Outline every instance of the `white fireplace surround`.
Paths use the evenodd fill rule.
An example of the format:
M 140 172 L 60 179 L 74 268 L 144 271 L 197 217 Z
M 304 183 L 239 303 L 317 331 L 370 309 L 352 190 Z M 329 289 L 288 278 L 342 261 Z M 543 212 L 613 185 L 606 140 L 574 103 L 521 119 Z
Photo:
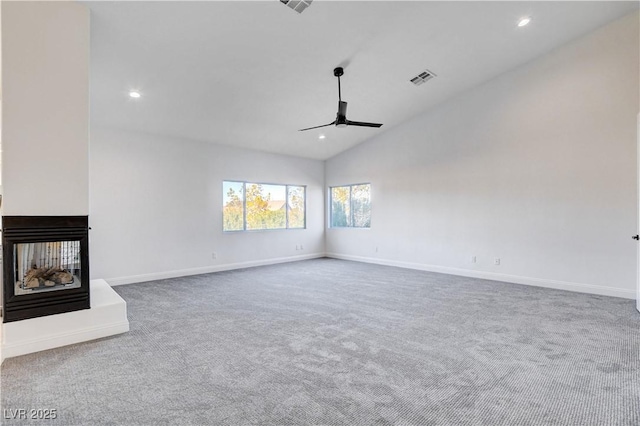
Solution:
M 106 281 L 99 279 L 90 281 L 90 291 L 91 309 L 88 309 L 12 322 L 2 324 L 1 344 L 0 349 L 0 361 L 8 358 L 110 336 L 129 331 L 126 303 L 109 285 Z

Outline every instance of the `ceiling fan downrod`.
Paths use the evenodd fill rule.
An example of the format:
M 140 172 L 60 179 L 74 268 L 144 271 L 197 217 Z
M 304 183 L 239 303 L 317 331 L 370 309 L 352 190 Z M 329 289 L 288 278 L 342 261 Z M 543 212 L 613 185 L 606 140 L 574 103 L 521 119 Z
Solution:
M 338 78 L 339 99 L 340 102 L 341 100 L 341 91 L 340 78 L 343 74 L 344 76 L 344 71 L 342 67 L 336 67 L 334 70 L 334 76 Z

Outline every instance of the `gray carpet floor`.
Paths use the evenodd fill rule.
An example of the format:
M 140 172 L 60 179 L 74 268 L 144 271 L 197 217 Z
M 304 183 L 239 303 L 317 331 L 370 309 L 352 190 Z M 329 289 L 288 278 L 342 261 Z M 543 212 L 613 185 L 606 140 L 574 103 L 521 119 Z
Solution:
M 58 419 L 33 421 L 29 424 L 94 425 L 312 425 L 640 425 L 640 316 L 631 300 L 604 297 L 330 259 L 306 261 L 115 287 L 129 305 L 130 333 L 6 360 L 1 370 L 3 424 L 25 424 L 7 419 L 7 409 L 57 409 Z

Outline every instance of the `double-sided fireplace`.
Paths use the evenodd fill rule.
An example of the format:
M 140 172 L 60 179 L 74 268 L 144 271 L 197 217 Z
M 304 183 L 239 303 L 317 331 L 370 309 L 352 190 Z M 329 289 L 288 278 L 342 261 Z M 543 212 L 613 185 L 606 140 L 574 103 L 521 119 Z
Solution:
M 88 216 L 4 216 L 2 220 L 3 278 L 3 322 L 8 322 L 90 308 L 88 246 Z

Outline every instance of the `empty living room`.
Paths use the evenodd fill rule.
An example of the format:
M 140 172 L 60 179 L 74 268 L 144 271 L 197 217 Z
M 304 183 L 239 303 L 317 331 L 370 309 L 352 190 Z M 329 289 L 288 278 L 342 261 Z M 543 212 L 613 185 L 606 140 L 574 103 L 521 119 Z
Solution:
M 237 425 L 640 426 L 640 159 L 640 9 L 638 1 L 336 1 L 328 0 L 184 1 L 0 1 L 0 283 L 0 425 Z

